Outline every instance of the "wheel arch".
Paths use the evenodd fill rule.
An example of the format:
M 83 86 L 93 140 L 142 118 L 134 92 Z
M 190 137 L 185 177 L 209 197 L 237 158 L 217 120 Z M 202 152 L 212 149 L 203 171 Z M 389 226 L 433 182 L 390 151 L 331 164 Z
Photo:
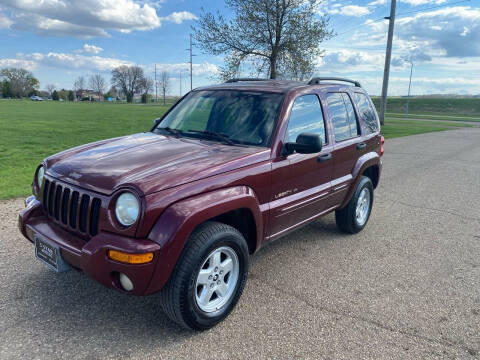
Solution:
M 348 203 L 352 197 L 357 187 L 362 175 L 369 177 L 372 181 L 374 188 L 378 187 L 378 184 L 381 172 L 381 162 L 379 154 L 375 152 L 370 152 L 361 156 L 358 160 L 353 170 L 352 174 L 353 180 L 345 197 L 339 209 L 344 208 Z
M 161 289 L 168 279 L 191 233 L 199 226 L 208 221 L 218 221 L 236 228 L 245 237 L 250 253 L 255 252 L 260 246 L 263 236 L 263 221 L 258 200 L 253 190 L 245 185 L 217 190 L 186 199 L 172 205 L 165 210 L 155 224 L 148 237 L 149 239 L 158 243 L 161 247 L 159 260 L 147 293 L 152 293 Z

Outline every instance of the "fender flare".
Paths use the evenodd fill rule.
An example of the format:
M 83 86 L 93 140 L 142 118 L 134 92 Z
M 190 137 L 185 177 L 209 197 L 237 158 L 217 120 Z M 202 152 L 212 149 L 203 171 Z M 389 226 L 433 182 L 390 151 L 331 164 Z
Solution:
M 173 204 L 166 209 L 158 219 L 150 232 L 148 239 L 160 244 L 160 253 L 154 273 L 147 291 L 150 294 L 160 290 L 167 282 L 173 270 L 190 235 L 198 225 L 221 214 L 238 209 L 245 208 L 251 211 L 256 225 L 256 250 L 260 246 L 263 236 L 263 221 L 258 200 L 253 190 L 246 186 L 236 186 L 216 190 L 185 199 Z
M 352 197 L 357 187 L 360 180 L 360 175 L 369 167 L 374 165 L 379 166 L 379 175 L 381 168 L 381 162 L 379 154 L 376 152 L 370 152 L 361 156 L 357 161 L 355 165 L 352 173 L 352 177 L 354 180 L 351 184 L 348 191 L 346 196 L 345 196 L 344 200 L 339 208 L 340 209 L 344 208 L 348 203 Z

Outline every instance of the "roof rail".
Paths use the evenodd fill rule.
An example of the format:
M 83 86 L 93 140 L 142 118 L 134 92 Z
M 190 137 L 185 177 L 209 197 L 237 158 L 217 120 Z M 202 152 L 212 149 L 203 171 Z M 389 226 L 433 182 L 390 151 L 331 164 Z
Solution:
M 230 79 L 225 82 L 226 83 L 244 82 L 245 81 L 264 81 L 269 79 L 257 78 L 232 78 L 234 79 Z
M 361 87 L 361 84 L 357 81 L 349 79 L 336 77 L 314 77 L 316 78 L 312 78 L 308 83 L 310 85 L 317 85 L 321 83 L 319 82 L 326 81 L 330 81 L 328 80 L 337 81 L 346 82 L 354 84 L 357 87 Z

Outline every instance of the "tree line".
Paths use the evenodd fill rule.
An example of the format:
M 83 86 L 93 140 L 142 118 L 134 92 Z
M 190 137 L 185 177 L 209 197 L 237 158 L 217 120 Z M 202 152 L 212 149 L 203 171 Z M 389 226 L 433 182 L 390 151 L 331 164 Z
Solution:
M 110 89 L 106 91 L 108 84 L 106 80 L 101 74 L 97 73 L 86 77 L 82 75 L 75 79 L 72 90 L 61 89 L 57 91 L 55 84 L 47 84 L 44 91 L 39 90 L 41 84 L 30 71 L 20 68 L 6 68 L 0 70 L 0 88 L 1 96 L 5 98 L 22 98 L 37 95 L 47 96 L 54 100 L 68 100 L 72 101 L 81 100 L 94 100 L 101 101 L 108 98 L 119 99 L 124 99 L 128 102 L 133 102 L 135 96 L 141 96 L 141 101 L 146 104 L 151 98 L 151 93 L 155 86 L 155 81 L 145 75 L 143 68 L 135 65 L 131 66 L 124 65 L 114 68 L 111 72 Z M 157 89 L 159 88 L 165 105 L 166 96 L 170 86 L 170 77 L 167 71 L 161 71 L 157 85 Z

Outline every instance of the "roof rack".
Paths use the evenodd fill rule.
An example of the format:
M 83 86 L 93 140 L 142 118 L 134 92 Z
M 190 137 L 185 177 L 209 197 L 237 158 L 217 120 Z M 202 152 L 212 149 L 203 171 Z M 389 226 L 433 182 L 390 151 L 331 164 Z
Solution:
M 351 83 L 355 85 L 357 87 L 361 87 L 361 84 L 357 81 L 349 79 L 336 77 L 314 77 L 316 78 L 312 78 L 308 83 L 310 85 L 317 85 L 321 83 L 319 82 L 326 81 L 330 81 L 328 80 L 334 81 L 338 81 Z
M 269 79 L 257 78 L 232 78 L 234 79 L 230 79 L 225 82 L 226 83 L 244 82 L 245 81 L 264 81 Z

